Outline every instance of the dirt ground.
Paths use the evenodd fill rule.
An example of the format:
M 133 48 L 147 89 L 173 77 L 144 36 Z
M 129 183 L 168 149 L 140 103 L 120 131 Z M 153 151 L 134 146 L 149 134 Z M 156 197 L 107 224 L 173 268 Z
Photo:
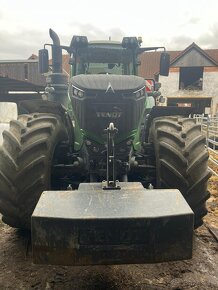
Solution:
M 211 193 L 211 197 L 208 201 L 208 206 L 209 212 L 205 220 L 205 224 L 195 231 L 193 258 L 190 260 L 175 262 L 146 265 L 99 266 L 92 266 L 74 267 L 34 265 L 31 259 L 31 247 L 29 244 L 30 238 L 28 234 L 11 228 L 0 222 L 0 290 L 3 289 L 53 289 L 57 290 L 72 289 L 135 289 L 144 289 L 148 290 L 161 289 L 189 290 L 193 289 L 206 290 L 218 289 L 218 243 L 208 228 L 212 226 L 218 228 L 218 178 L 212 177 L 209 184 Z

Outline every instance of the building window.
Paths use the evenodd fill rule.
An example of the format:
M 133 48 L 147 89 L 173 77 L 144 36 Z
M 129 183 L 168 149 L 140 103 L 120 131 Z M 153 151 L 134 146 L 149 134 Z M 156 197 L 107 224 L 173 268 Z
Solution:
M 24 64 L 24 79 L 27 80 L 28 80 L 28 64 Z
M 203 67 L 181 67 L 180 70 L 179 89 L 182 90 L 202 90 L 203 86 Z

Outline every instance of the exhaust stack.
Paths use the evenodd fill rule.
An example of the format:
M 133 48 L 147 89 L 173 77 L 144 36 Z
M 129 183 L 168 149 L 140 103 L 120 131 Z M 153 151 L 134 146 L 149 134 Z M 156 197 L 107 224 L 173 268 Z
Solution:
M 52 59 L 53 73 L 62 73 L 62 50 L 60 46 L 60 40 L 56 32 L 51 29 L 49 29 L 49 34 L 53 42 L 52 51 Z

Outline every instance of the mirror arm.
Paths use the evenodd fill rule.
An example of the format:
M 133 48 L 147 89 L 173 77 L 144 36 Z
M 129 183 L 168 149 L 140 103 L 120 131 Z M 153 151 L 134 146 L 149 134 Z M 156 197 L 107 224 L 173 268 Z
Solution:
M 72 49 L 68 46 L 59 45 L 61 46 L 58 46 L 62 49 L 66 50 L 68 53 L 72 53 Z M 46 43 L 45 45 L 44 43 L 44 50 L 46 47 L 47 46 L 53 47 L 53 44 Z
M 164 51 L 165 52 L 166 52 L 166 48 L 164 47 L 147 47 L 141 48 L 141 47 L 137 49 L 137 54 L 140 54 L 147 51 L 155 50 L 155 51 L 159 49 L 163 49 Z

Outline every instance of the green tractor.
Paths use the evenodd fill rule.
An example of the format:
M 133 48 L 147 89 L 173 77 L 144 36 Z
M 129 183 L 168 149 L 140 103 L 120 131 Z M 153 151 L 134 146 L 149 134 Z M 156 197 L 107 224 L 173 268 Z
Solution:
M 52 56 L 52 64 L 49 63 L 48 50 L 44 48 L 39 51 L 39 72 L 47 75 L 45 93 L 40 100 L 22 101 L 19 105 L 19 119 L 10 121 L 10 130 L 3 132 L 3 144 L 0 150 L 0 210 L 4 222 L 12 227 L 31 229 L 34 261 L 38 263 L 45 263 L 71 265 L 86 264 L 111 264 L 157 262 L 190 258 L 191 254 L 193 229 L 201 225 L 203 216 L 207 213 L 205 203 L 209 196 L 206 185 L 210 175 L 207 167 L 208 153 L 205 147 L 205 138 L 201 133 L 201 128 L 190 116 L 190 108 L 150 106 L 144 78 L 138 76 L 139 56 L 142 52 L 157 49 L 164 49 L 160 61 L 160 75 L 168 76 L 169 69 L 169 56 L 163 47 L 155 47 L 141 48 L 141 42 L 135 37 L 124 37 L 121 43 L 112 41 L 96 42 L 89 42 L 85 36 L 73 36 L 70 46 L 60 45 L 60 40 L 56 33 L 50 29 Z M 69 80 L 62 71 L 62 50 L 66 50 L 70 54 L 71 75 Z

